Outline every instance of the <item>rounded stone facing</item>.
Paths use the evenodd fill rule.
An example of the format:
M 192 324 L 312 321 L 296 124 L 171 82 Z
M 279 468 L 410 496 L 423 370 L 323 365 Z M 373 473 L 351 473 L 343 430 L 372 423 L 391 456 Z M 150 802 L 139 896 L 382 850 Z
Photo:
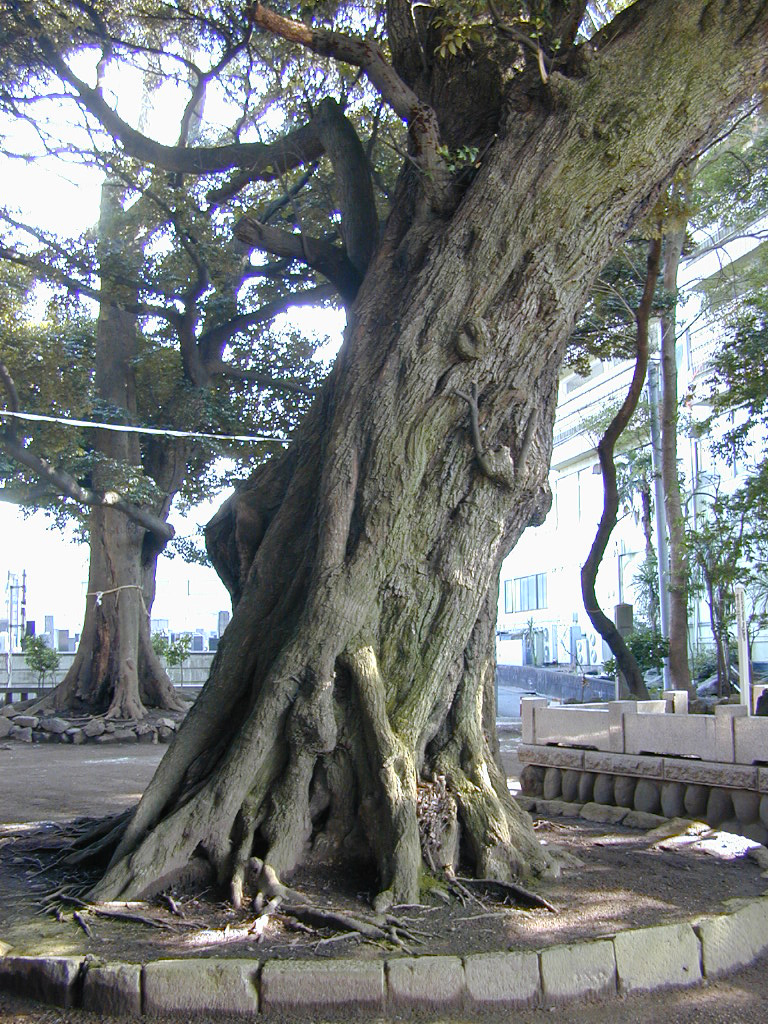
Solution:
M 765 794 L 761 797 L 759 809 L 759 816 L 762 823 L 768 828 L 768 794 Z
M 680 782 L 671 781 L 663 783 L 661 790 L 661 800 L 662 812 L 665 817 L 672 818 L 682 817 L 685 813 L 684 794 L 685 796 L 685 784 Z
M 612 775 L 600 773 L 596 776 L 594 781 L 593 798 L 595 802 L 604 805 L 615 805 L 615 781 Z
M 527 764 L 521 769 L 520 778 L 521 789 L 524 794 L 530 796 L 542 796 L 543 792 L 544 773 L 544 769 L 539 766 L 531 764 Z
M 562 788 L 562 772 L 560 768 L 550 767 L 545 770 L 543 788 L 543 795 L 545 799 L 555 799 L 560 796 Z
M 734 818 L 734 810 L 730 792 L 728 790 L 713 788 L 710 792 L 707 807 L 706 820 L 709 825 L 716 827 L 728 820 Z
M 571 802 L 579 802 L 579 785 L 581 773 L 577 770 L 569 769 L 563 772 L 562 781 L 562 797 L 564 801 Z
M 764 846 L 768 846 L 768 829 L 759 820 L 740 827 L 740 831 L 745 837 Z
M 634 808 L 645 813 L 657 814 L 661 811 L 660 788 L 657 782 L 646 779 L 639 779 L 635 788 L 634 799 Z
M 744 790 L 736 790 L 732 792 L 732 799 L 736 817 L 741 824 L 747 825 L 758 821 L 760 805 L 760 794 L 754 791 Z
M 638 779 L 632 776 L 617 776 L 615 780 L 614 791 L 616 806 L 632 808 L 634 805 L 634 793 Z
M 706 814 L 707 806 L 709 795 L 709 788 L 705 786 L 693 784 L 688 784 L 685 789 L 684 800 L 685 813 L 692 818 L 704 818 Z
M 587 772 L 582 772 L 579 779 L 578 802 L 583 803 L 591 802 L 593 799 L 594 781 L 595 777 L 593 773 Z

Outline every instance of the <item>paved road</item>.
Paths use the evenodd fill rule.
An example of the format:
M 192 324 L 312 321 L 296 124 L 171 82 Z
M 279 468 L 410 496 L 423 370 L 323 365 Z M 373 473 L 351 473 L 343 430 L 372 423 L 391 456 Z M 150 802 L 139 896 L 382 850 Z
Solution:
M 16 742 L 0 743 L 0 824 L 21 823 L 41 820 L 60 821 L 86 816 L 100 816 L 122 810 L 138 801 L 167 747 L 163 745 L 117 744 L 113 746 L 92 744 L 77 746 L 58 744 L 24 744 Z
M 500 683 L 497 688 L 497 715 L 500 721 L 519 720 L 521 716 L 520 703 L 521 698 L 525 696 L 535 696 L 535 693 L 514 688 Z

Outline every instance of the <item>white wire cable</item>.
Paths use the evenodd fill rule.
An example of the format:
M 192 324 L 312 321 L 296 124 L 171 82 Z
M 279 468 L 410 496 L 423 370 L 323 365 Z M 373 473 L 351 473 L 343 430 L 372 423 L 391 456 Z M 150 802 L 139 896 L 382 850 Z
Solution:
M 273 435 L 230 435 L 202 432 L 174 430 L 173 429 L 145 427 L 123 424 L 105 423 L 39 414 L 6 410 L 0 410 L 0 416 L 32 421 L 48 422 L 68 426 L 99 429 L 160 436 L 239 441 L 272 441 L 287 445 L 290 439 Z

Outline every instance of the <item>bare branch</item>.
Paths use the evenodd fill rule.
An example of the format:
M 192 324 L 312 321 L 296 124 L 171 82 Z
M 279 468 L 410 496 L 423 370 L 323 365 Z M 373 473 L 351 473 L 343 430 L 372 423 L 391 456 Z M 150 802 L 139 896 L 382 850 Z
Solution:
M 69 473 L 55 468 L 46 460 L 36 455 L 11 438 L 3 437 L 0 441 L 0 447 L 14 460 L 29 469 L 58 494 L 90 507 L 111 508 L 121 513 L 166 543 L 174 537 L 176 531 L 170 525 L 149 512 L 140 508 L 122 497 L 116 492 L 100 492 L 81 486 Z
M 218 372 L 227 377 L 258 385 L 260 388 L 287 392 L 311 397 L 315 394 L 315 390 L 292 380 L 274 377 L 270 374 L 255 370 L 243 369 L 221 361 L 211 361 L 207 366 L 208 371 L 212 373 Z
M 514 469 L 508 449 L 503 448 L 494 452 L 486 452 L 483 448 L 479 424 L 479 414 L 477 384 L 473 381 L 471 385 L 469 396 L 465 392 L 455 391 L 456 396 L 464 400 L 469 407 L 471 435 L 476 458 L 481 471 L 487 478 L 509 487 L 513 486 L 514 478 Z
M 92 88 L 74 73 L 36 19 L 28 18 L 29 27 L 36 33 L 36 40 L 47 62 L 60 78 L 74 90 L 82 104 L 123 147 L 128 155 L 171 172 L 201 175 L 245 167 L 249 168 L 245 183 L 257 179 L 271 181 L 280 173 L 318 158 L 321 152 L 313 133 L 304 128 L 300 128 L 272 144 L 254 143 L 236 143 L 220 146 L 187 148 L 183 146 L 170 146 L 159 143 L 133 128 L 112 109 L 97 89 Z
M 219 368 L 224 348 L 236 333 L 272 320 L 281 313 L 294 306 L 311 305 L 332 299 L 338 293 L 333 285 L 326 284 L 277 298 L 248 313 L 240 314 L 203 332 L 197 341 L 202 357 L 210 372 L 224 372 Z

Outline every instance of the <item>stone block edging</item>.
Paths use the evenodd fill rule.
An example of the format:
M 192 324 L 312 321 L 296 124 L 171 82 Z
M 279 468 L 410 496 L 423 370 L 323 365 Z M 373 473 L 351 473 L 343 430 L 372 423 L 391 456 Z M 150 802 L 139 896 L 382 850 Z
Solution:
M 614 997 L 631 993 L 698 984 L 749 964 L 768 949 L 768 894 L 731 906 L 726 912 L 684 922 L 633 929 L 578 943 L 555 945 L 543 949 L 447 956 L 394 957 L 384 960 L 269 961 L 217 958 L 162 959 L 147 964 L 103 963 L 90 956 L 76 957 L 17 956 L 10 949 L 0 956 L 0 989 L 62 1007 L 82 1007 L 102 1015 L 179 1013 L 195 1016 L 229 1014 L 268 1017 L 273 1013 L 298 1015 L 344 1009 L 375 1015 L 427 1009 L 447 1013 L 557 1005 L 567 1001 Z

